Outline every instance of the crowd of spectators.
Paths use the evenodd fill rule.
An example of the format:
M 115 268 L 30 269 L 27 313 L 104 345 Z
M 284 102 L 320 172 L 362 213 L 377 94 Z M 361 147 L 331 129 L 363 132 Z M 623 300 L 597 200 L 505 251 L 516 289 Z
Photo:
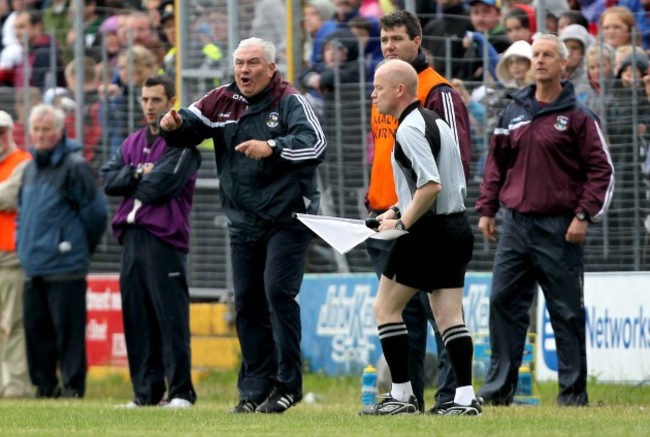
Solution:
M 588 106 L 600 118 L 616 171 L 617 195 L 612 207 L 606 232 L 613 243 L 610 253 L 627 265 L 633 263 L 630 247 L 650 229 L 644 229 L 644 219 L 648 213 L 650 166 L 647 125 L 650 89 L 649 53 L 650 49 L 650 6 L 639 0 L 602 0 L 588 1 L 566 0 L 436 0 L 432 2 L 416 2 L 416 10 L 423 26 L 422 46 L 435 69 L 449 78 L 460 93 L 468 107 L 472 124 L 473 156 L 472 180 L 481 182 L 484 162 L 488 151 L 487 144 L 500 113 L 514 91 L 531 82 L 530 45 L 538 31 L 556 33 L 570 52 L 562 79 L 573 83 L 578 100 Z M 360 0 L 308 0 L 304 9 L 305 36 L 304 67 L 299 83 L 307 94 L 326 100 L 333 90 L 331 84 L 321 85 L 317 72 L 330 68 L 323 59 L 325 41 L 336 32 L 339 39 L 343 28 L 349 28 L 358 38 L 347 37 L 344 51 L 349 54 L 349 46 L 364 47 L 365 71 L 356 75 L 371 80 L 378 61 L 373 56 L 374 24 L 381 15 L 405 6 L 398 0 L 388 3 L 378 2 L 372 13 L 364 13 L 364 2 Z M 341 90 L 355 81 L 345 56 L 340 58 L 338 81 Z M 328 105 L 325 104 L 323 128 L 340 135 L 340 126 L 328 126 Z M 370 38 L 361 39 L 356 30 L 360 23 L 365 23 Z M 337 115 L 347 100 L 344 94 L 340 103 L 330 105 L 329 110 Z M 344 180 L 344 190 L 354 191 L 354 184 Z M 544 29 L 539 29 L 539 15 L 543 16 Z M 370 143 L 368 157 L 374 152 Z M 341 211 L 341 215 L 349 215 L 351 211 Z M 344 135 L 341 142 L 346 146 Z
M 453 82 L 465 100 L 471 116 L 474 148 L 472 179 L 480 181 L 490 132 L 512 91 L 530 82 L 529 46 L 536 32 L 543 30 L 556 33 L 570 50 L 565 79 L 573 82 L 578 98 L 600 116 L 617 172 L 617 189 L 622 203 L 613 205 L 613 218 L 618 210 L 629 222 L 630 210 L 648 199 L 648 160 L 646 119 L 649 111 L 650 79 L 648 72 L 650 41 L 650 7 L 640 0 L 438 0 L 414 2 L 423 27 L 422 47 L 434 68 Z M 176 79 L 177 35 L 174 0 L 92 0 L 83 2 L 85 59 L 72 59 L 77 36 L 73 25 L 76 2 L 68 0 L 0 0 L 0 103 L 14 118 L 17 145 L 25 147 L 24 110 L 41 101 L 52 103 L 67 112 L 66 131 L 71 139 L 77 135 L 75 107 L 80 99 L 75 79 L 77 63 L 82 63 L 84 72 L 83 98 L 84 156 L 96 167 L 107 161 L 128 134 L 143 124 L 138 102 L 140 85 L 149 75 L 164 74 Z M 382 58 L 377 21 L 382 15 L 405 6 L 401 0 L 305 0 L 303 4 L 302 60 L 295 70 L 295 83 L 305 93 L 322 117 L 323 127 L 332 133 L 332 140 L 349 146 L 338 164 L 368 168 L 374 148 L 367 136 L 356 131 L 365 128 L 361 108 L 368 109 L 374 71 Z M 203 80 L 203 92 L 226 80 L 229 19 L 225 2 L 195 0 L 187 4 L 190 15 L 188 68 L 214 72 L 214 78 Z M 239 36 L 259 36 L 274 42 L 278 48 L 278 65 L 287 64 L 286 19 L 275 11 L 285 9 L 285 0 L 242 0 L 239 4 Z M 347 189 L 362 193 L 367 180 L 361 170 L 344 172 L 355 181 L 342 181 Z M 613 234 L 637 224 L 613 220 Z M 342 215 L 352 215 L 362 201 L 352 201 L 352 210 L 334 211 Z M 537 29 L 542 14 L 545 29 Z M 360 91 L 359 82 L 365 83 L 366 94 Z M 351 105 L 342 109 L 337 99 Z
M 176 36 L 175 5 L 173 0 L 146 0 L 138 1 L 92 0 L 83 2 L 83 36 L 84 58 L 79 60 L 73 56 L 77 37 L 74 27 L 75 9 L 77 2 L 68 0 L 0 0 L 0 25 L 2 29 L 0 44 L 0 103 L 16 120 L 15 138 L 20 148 L 25 146 L 23 106 L 30 108 L 39 102 L 51 103 L 67 112 L 66 131 L 69 137 L 76 138 L 76 102 L 83 101 L 83 114 L 84 156 L 97 167 L 108 160 L 127 135 L 142 125 L 142 116 L 138 102 L 141 84 L 148 77 L 163 73 L 175 79 Z M 197 11 L 192 20 L 192 56 L 194 67 L 218 70 L 226 48 L 228 22 L 225 14 L 214 11 Z M 83 99 L 79 96 L 75 78 L 77 63 L 83 63 Z M 216 80 L 209 82 L 210 87 L 220 82 Z

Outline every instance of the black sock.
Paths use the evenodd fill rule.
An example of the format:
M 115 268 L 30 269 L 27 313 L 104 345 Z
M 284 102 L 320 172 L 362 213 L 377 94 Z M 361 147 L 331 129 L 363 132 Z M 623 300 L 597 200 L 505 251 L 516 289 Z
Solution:
M 408 370 L 409 345 L 408 338 L 408 332 L 405 323 L 389 323 L 378 326 L 379 336 L 385 358 L 390 370 L 393 383 L 402 383 L 410 381 Z
M 464 324 L 454 326 L 449 328 L 441 335 L 449 355 L 452 367 L 456 378 L 457 387 L 467 386 L 472 384 L 472 372 L 473 344 L 472 337 Z

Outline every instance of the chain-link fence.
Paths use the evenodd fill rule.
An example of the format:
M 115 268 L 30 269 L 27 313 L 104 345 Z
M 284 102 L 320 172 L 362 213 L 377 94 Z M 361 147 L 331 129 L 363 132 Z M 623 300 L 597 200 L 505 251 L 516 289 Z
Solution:
M 630 88 L 621 87 L 618 79 L 601 80 L 599 113 L 616 171 L 616 191 L 609 215 L 602 224 L 590 226 L 586 251 L 586 269 L 590 271 L 625 270 L 647 270 L 650 261 L 648 252 L 649 236 L 643 222 L 650 212 L 648 182 L 641 170 L 647 151 L 648 98 L 642 85 Z M 177 41 L 181 48 L 175 74 L 180 83 L 182 105 L 187 106 L 214 87 L 232 80 L 232 51 L 240 39 L 261 34 L 273 35 L 273 18 L 259 19 L 261 1 L 243 0 L 236 3 L 229 0 L 211 1 L 189 0 L 177 3 L 179 10 Z M 322 214 L 364 219 L 366 213 L 364 198 L 368 185 L 373 142 L 369 133 L 370 85 L 363 81 L 359 83 L 336 83 L 333 91 L 323 93 L 321 122 L 328 140 L 327 160 L 320 168 L 319 181 L 323 195 Z M 106 90 L 119 70 L 126 80 L 125 93 L 113 95 L 87 92 L 82 110 L 84 141 L 94 167 L 98 168 L 109 158 L 126 134 L 141 126 L 142 118 L 138 101 L 138 85 L 132 78 L 156 72 L 160 63 L 158 58 L 152 71 L 149 59 L 137 51 L 133 36 L 128 36 L 129 48 L 118 55 L 111 53 L 108 42 L 104 41 L 98 50 L 99 81 Z M 200 145 L 203 156 L 191 220 L 191 249 L 188 261 L 189 280 L 194 297 L 219 297 L 230 291 L 231 279 L 226 221 L 220 204 L 219 187 L 211 142 Z M 495 246 L 482 237 L 477 227 L 478 219 L 473 207 L 479 193 L 482 167 L 486 156 L 490 133 L 499 109 L 507 105 L 508 99 L 483 73 L 481 77 L 463 82 L 470 93 L 475 89 L 473 104 L 483 105 L 485 117 L 471 119 L 473 145 L 472 176 L 468 182 L 467 207 L 476 237 L 474 257 L 469 269 L 476 271 L 491 271 Z M 365 249 L 361 246 L 342 257 L 321 241 L 315 238 L 308 259 L 307 272 L 360 272 L 372 270 Z M 469 58 L 458 51 L 458 38 L 427 36 L 422 46 L 442 46 L 443 54 L 431 59 L 442 73 L 453 74 L 454 68 L 468 64 L 482 63 L 488 57 Z M 41 98 L 43 89 L 25 93 L 9 88 L 0 88 L 0 105 L 23 123 L 30 107 Z M 92 261 L 93 272 L 115 272 L 119 270 L 120 248 L 108 231 Z M 287 53 L 280 49 L 279 70 L 286 72 Z M 88 135 L 95 116 L 101 128 L 99 134 Z M 48 78 L 56 77 L 58 72 L 51 69 Z M 110 199 L 113 211 L 119 199 Z M 358 77 L 367 78 L 366 71 L 360 71 Z M 303 38 L 297 31 L 293 38 Z

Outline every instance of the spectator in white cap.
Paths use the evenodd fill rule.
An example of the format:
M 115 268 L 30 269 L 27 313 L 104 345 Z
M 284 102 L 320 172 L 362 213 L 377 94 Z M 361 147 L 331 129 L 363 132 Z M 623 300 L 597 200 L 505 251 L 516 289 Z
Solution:
M 513 88 L 517 89 L 532 82 L 533 78 L 530 71 L 531 66 L 532 50 L 530 44 L 526 41 L 520 40 L 513 43 L 500 58 L 496 68 L 497 79 L 506 89 Z
M 559 36 L 560 40 L 563 41 L 568 50 L 569 54 L 563 75 L 563 79 L 570 80 L 574 86 L 577 99 L 583 103 L 586 101 L 592 89 L 589 80 L 585 63 L 585 57 L 586 51 L 593 43 L 593 38 L 584 27 L 578 24 L 570 24 L 564 28 L 562 32 Z

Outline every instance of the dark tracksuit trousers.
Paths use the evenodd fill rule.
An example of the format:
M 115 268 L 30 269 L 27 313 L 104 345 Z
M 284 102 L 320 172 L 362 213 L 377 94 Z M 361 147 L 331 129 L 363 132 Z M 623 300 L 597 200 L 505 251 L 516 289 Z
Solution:
M 426 350 L 427 332 L 427 320 L 434 329 L 439 363 L 439 368 L 437 385 L 438 389 L 435 396 L 436 406 L 454 400 L 456 386 L 456 382 L 449 356 L 436 324 L 429 301 L 429 294 L 423 291 L 419 291 L 409 300 L 402 313 L 402 317 L 407 327 L 410 347 L 409 365 L 409 374 L 413 390 L 421 410 L 425 410 L 424 389 L 424 366 Z M 393 241 L 373 239 L 367 239 L 366 248 L 374 269 L 378 276 L 382 274 L 384 265 L 392 245 Z
M 559 393 L 557 401 L 559 405 L 587 405 L 586 318 L 583 297 L 583 246 L 566 242 L 565 235 L 574 215 L 540 216 L 524 215 L 512 210 L 506 210 L 500 228 L 493 272 L 492 293 L 490 299 L 490 322 L 491 362 L 484 385 L 478 393 L 490 404 L 507 405 L 512 402 L 518 379 L 518 371 L 522 360 L 527 330 L 530 322 L 529 312 L 534 297 L 535 283 L 539 283 L 543 291 L 555 336 L 559 368 Z
M 191 360 L 189 314 L 189 292 L 186 275 L 186 254 L 170 245 L 163 242 L 144 229 L 133 227 L 124 232 L 120 277 L 123 318 L 130 373 L 136 402 L 141 405 L 157 405 L 164 397 L 167 382 L 168 399 L 181 398 L 195 403 L 196 396 L 191 379 Z
M 242 362 L 238 378 L 239 399 L 262 403 L 278 383 L 289 393 L 302 395 L 302 376 L 300 346 L 301 334 L 300 308 L 296 298 L 299 292 L 303 276 L 308 246 L 313 234 L 295 219 L 291 225 L 253 232 L 231 228 L 230 232 L 236 315 L 236 327 L 242 355 Z
M 42 397 L 83 397 L 85 393 L 86 371 L 86 352 L 85 343 L 86 321 L 86 294 L 87 284 L 84 274 L 74 279 L 34 277 L 26 281 L 23 295 L 26 348 L 29 372 L 32 383 L 37 387 L 37 396 Z M 60 367 L 62 390 L 59 386 L 56 367 Z

